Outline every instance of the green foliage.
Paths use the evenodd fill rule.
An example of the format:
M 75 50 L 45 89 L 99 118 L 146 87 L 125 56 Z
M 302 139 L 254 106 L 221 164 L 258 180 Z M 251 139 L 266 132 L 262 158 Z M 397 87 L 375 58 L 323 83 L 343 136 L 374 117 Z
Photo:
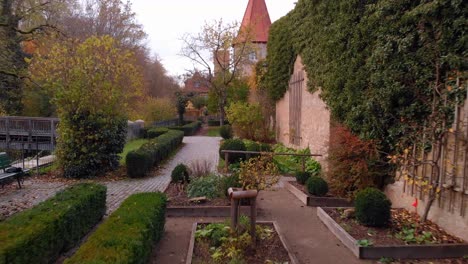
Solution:
M 122 118 L 108 116 L 103 113 L 95 114 L 88 112 L 69 112 L 61 115 L 61 119 L 59 126 L 58 148 L 57 153 L 59 165 L 63 168 L 65 178 L 91 178 L 117 168 L 120 163 L 120 154 L 123 150 L 125 144 L 127 132 L 127 121 Z
M 279 156 L 274 156 L 274 162 L 278 167 L 281 173 L 286 174 L 293 174 L 298 171 L 302 171 L 302 157 L 296 156 L 281 156 L 277 155 Z M 310 149 L 308 148 L 300 150 L 296 150 L 285 146 L 279 143 L 280 144 L 274 144 L 272 148 L 274 153 L 300 154 L 311 154 Z M 308 172 L 315 176 L 319 176 L 321 173 L 321 167 L 320 163 L 311 157 L 305 157 L 306 172 Z
M 414 225 L 410 227 L 403 227 L 403 228 L 400 232 L 395 235 L 396 238 L 400 239 L 406 243 L 407 244 L 428 244 L 432 243 L 432 233 L 430 232 L 424 231 L 420 234 L 416 233 L 416 229 Z
M 151 128 L 147 130 L 147 138 L 151 139 L 156 138 L 162 135 L 163 134 L 167 133 L 169 130 L 168 128 L 158 127 L 154 127 L 156 128 Z
M 219 247 L 222 243 L 223 238 L 229 236 L 229 232 L 230 230 L 228 226 L 226 224 L 222 223 L 213 223 L 209 224 L 205 227 L 201 229 L 197 229 L 195 233 L 195 238 L 197 239 L 204 238 L 208 238 L 210 243 L 210 246 L 215 247 Z
M 104 221 L 71 258 L 67 259 L 64 263 L 68 264 L 77 263 L 145 263 L 150 256 L 154 243 L 160 240 L 164 232 L 166 204 L 167 200 L 165 195 L 161 193 L 142 193 L 132 195 L 123 202 L 121 206 Z
M 57 108 L 57 113 L 60 120 L 58 132 L 58 145 L 57 156 L 59 164 L 63 168 L 65 177 L 78 178 L 85 178 L 97 176 L 109 170 L 115 169 L 119 163 L 118 154 L 122 152 L 126 135 L 128 102 L 141 91 L 141 79 L 140 68 L 135 65 L 135 58 L 131 52 L 124 50 L 110 35 L 101 37 L 91 37 L 82 42 L 71 40 L 58 43 L 51 48 L 46 54 L 39 53 L 35 55 L 30 66 L 33 81 L 40 84 L 50 95 L 54 104 Z
M 259 131 L 262 122 L 264 118 L 262 112 L 260 105 L 257 103 L 236 102 L 231 104 L 227 110 L 226 109 L 227 118 L 232 125 L 235 132 L 239 137 L 247 139 L 256 140 L 259 135 Z
M 224 176 L 220 177 L 219 185 L 218 190 L 220 194 L 220 197 L 224 197 L 223 196 L 227 197 L 228 195 L 227 190 L 232 187 L 235 188 L 243 187 L 242 186 L 238 174 L 234 173 L 232 175 L 228 176 Z
M 242 185 L 243 189 L 248 190 L 255 190 L 259 191 L 264 190 L 270 188 L 274 185 L 279 181 L 279 176 L 278 169 L 273 160 L 272 156 L 266 154 L 241 162 L 238 174 L 239 174 L 239 180 Z
M 202 96 L 197 96 L 195 97 L 190 99 L 190 100 L 195 108 L 199 110 L 200 110 L 208 104 L 208 99 L 206 97 Z
M 217 120 L 209 119 L 207 123 L 208 123 L 208 127 L 209 126 L 219 127 L 220 125 L 220 120 Z M 224 120 L 224 124 L 227 124 L 225 125 L 229 124 L 229 121 L 228 120 Z
M 375 188 L 367 188 L 357 193 L 355 200 L 356 217 L 361 224 L 368 226 L 379 227 L 387 225 L 390 221 L 391 215 L 390 208 L 391 210 L 391 203 L 388 199 L 383 192 Z
M 121 165 L 125 165 L 126 157 L 129 152 L 132 151 L 139 149 L 141 146 L 148 142 L 148 140 L 146 139 L 134 139 L 136 140 L 132 140 L 126 143 L 123 150 L 121 154 L 119 154 L 120 158 L 120 163 Z
M 373 240 L 364 239 L 363 240 L 359 240 L 357 241 L 357 245 L 363 247 L 370 247 L 374 245 L 375 244 L 371 241 Z
M 219 132 L 222 138 L 225 139 L 231 139 L 233 136 L 232 127 L 229 125 L 223 125 L 222 127 L 221 125 Z
M 155 122 L 174 119 L 176 115 L 176 110 L 173 103 L 170 99 L 164 98 L 158 98 L 148 97 L 145 101 L 141 103 L 141 108 L 140 113 L 130 117 L 132 121 L 133 120 L 142 119 L 148 122 Z
M 179 124 L 183 124 L 185 111 L 188 104 L 188 99 L 186 96 L 179 92 L 177 92 L 176 95 L 176 99 L 175 104 L 179 118 Z
M 54 197 L 47 200 L 32 208 L 16 214 L 3 222 L 0 223 L 0 235 L 1 239 L 0 248 L 0 263 L 52 263 L 56 261 L 60 254 L 76 246 L 85 235 L 98 223 L 105 213 L 106 207 L 106 187 L 94 184 L 77 184 L 57 193 Z
M 317 176 L 313 176 L 308 179 L 307 178 L 306 185 L 308 191 L 311 195 L 320 196 L 325 196 L 328 192 L 328 185 L 326 181 L 322 178 Z
M 196 121 L 180 126 L 175 126 L 169 127 L 169 129 L 174 130 L 178 130 L 183 131 L 185 136 L 193 136 L 200 128 L 202 124 L 200 121 Z
M 143 177 L 154 167 L 160 165 L 162 161 L 169 157 L 170 153 L 176 149 L 182 142 L 184 136 L 182 131 L 178 131 L 170 130 L 170 131 L 162 135 L 155 139 L 150 140 L 150 141 L 142 146 L 137 150 L 129 152 L 126 157 L 127 175 L 132 178 Z
M 299 171 L 295 173 L 295 177 L 298 183 L 304 185 L 309 178 L 311 177 L 311 173 L 310 173 L 306 171 L 306 172 Z
M 245 145 L 243 141 L 239 139 L 229 139 L 224 141 L 223 141 L 220 146 L 219 154 L 221 159 L 224 160 L 225 158 L 225 154 L 221 152 L 223 151 L 221 150 L 231 150 L 242 151 L 246 151 L 246 149 Z M 229 156 L 229 163 L 236 163 L 241 161 L 245 159 L 245 154 L 239 153 L 230 153 Z
M 300 54 L 307 73 L 309 90 L 312 92 L 321 87 L 321 97 L 326 103 L 334 119 L 350 128 L 352 133 L 366 140 L 370 139 L 375 140 L 380 153 L 392 153 L 413 145 L 416 138 L 421 136 L 426 127 L 436 127 L 439 134 L 452 125 L 453 111 L 458 102 L 463 101 L 466 90 L 462 80 L 461 85 L 454 85 L 456 77 L 466 78 L 467 65 L 466 60 L 466 25 L 467 9 L 463 1 L 441 0 L 403 0 L 399 1 L 385 0 L 355 0 L 319 1 L 301 0 L 290 13 L 273 24 L 270 30 L 267 61 L 268 69 L 262 86 L 268 88 L 271 98 L 278 100 L 282 98 L 286 90 L 296 54 Z M 379 166 L 380 173 L 392 175 L 388 167 Z M 386 161 L 387 154 L 381 154 L 377 159 L 382 163 Z
M 174 183 L 187 183 L 190 181 L 189 176 L 188 169 L 186 165 L 182 164 L 178 164 L 173 170 L 171 173 L 171 181 Z
M 187 193 L 188 197 L 192 198 L 197 197 L 202 197 L 204 196 L 210 199 L 214 198 L 219 196 L 220 192 L 219 191 L 220 176 L 213 174 L 210 175 L 193 179 L 191 181 L 187 188 Z

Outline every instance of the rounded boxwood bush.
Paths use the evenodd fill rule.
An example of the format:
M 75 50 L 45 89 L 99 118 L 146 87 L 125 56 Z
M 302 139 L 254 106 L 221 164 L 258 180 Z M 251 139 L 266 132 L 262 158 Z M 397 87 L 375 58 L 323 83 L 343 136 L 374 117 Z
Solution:
M 366 226 L 379 227 L 387 225 L 390 221 L 391 215 L 390 208 L 391 210 L 391 203 L 390 201 L 383 192 L 375 188 L 367 188 L 359 192 L 358 192 L 355 198 L 355 213 L 356 217 L 360 223 Z
M 306 182 L 311 176 L 312 175 L 308 172 L 304 172 L 300 171 L 295 173 L 295 177 L 298 183 L 302 185 L 304 185 Z
M 221 152 L 223 151 L 221 150 L 229 150 L 246 151 L 246 147 L 243 141 L 239 139 L 229 139 L 222 142 L 219 151 L 220 158 L 224 160 L 225 156 L 225 154 Z M 230 153 L 229 156 L 229 163 L 234 163 L 239 162 L 245 159 L 245 154 L 237 153 Z
M 327 182 L 323 179 L 319 177 L 313 176 L 315 177 L 310 177 L 306 182 L 306 186 L 308 191 L 311 195 L 320 196 L 324 196 L 327 194 L 328 190 L 328 186 Z
M 232 127 L 229 125 L 224 125 L 220 127 L 220 134 L 223 139 L 231 139 L 233 135 L 232 131 Z
M 189 182 L 189 175 L 187 166 L 183 164 L 178 164 L 173 170 L 171 174 L 171 179 L 173 183 L 182 183 Z

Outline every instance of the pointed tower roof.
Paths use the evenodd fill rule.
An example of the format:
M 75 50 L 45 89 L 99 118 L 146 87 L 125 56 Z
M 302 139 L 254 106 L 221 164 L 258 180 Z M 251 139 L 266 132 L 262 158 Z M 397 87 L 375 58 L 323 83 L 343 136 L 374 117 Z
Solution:
M 267 43 L 268 39 L 269 31 L 271 24 L 269 13 L 266 5 L 265 0 L 249 0 L 247 8 L 245 12 L 241 26 L 241 31 L 248 28 L 251 35 L 251 41 L 257 43 Z

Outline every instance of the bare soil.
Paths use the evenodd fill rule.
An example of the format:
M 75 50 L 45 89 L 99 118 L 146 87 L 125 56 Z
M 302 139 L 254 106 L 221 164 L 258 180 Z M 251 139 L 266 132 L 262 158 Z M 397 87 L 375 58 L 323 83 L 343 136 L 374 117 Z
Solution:
M 256 249 L 250 249 L 245 252 L 244 259 L 246 263 L 253 264 L 264 264 L 268 260 L 281 263 L 284 263 L 289 261 L 288 253 L 283 246 L 281 241 L 277 233 L 273 232 L 271 237 L 265 240 L 261 240 L 257 239 L 257 245 Z M 209 241 L 206 239 L 201 240 L 196 240 L 194 248 L 194 253 L 192 263 L 197 264 L 208 264 L 215 263 L 212 259 L 210 251 Z M 262 226 L 267 227 L 274 230 L 274 226 L 270 224 L 262 224 Z
M 375 245 L 403 245 L 408 244 L 403 240 L 398 238 L 397 234 L 401 232 L 405 228 L 415 228 L 415 235 L 421 235 L 425 232 L 431 232 L 431 236 L 425 243 L 438 244 L 448 244 L 465 243 L 462 239 L 458 238 L 447 233 L 437 225 L 430 221 L 421 222 L 418 215 L 410 212 L 404 209 L 392 209 L 391 214 L 391 223 L 386 227 L 379 228 L 362 226 L 355 218 L 346 218 L 342 217 L 343 209 L 327 208 L 329 209 L 324 209 L 341 227 L 357 240 L 369 240 Z
M 201 203 L 194 203 L 189 201 L 191 198 L 188 197 L 186 191 L 182 189 L 182 185 L 171 183 L 168 187 L 165 192 L 169 199 L 168 207 L 175 206 L 230 206 L 230 200 L 226 198 L 217 198 L 209 199 L 205 202 Z

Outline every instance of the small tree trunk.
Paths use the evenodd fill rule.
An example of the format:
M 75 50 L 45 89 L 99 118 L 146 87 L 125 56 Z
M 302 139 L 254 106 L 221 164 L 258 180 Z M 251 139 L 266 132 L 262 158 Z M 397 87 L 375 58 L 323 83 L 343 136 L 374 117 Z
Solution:
M 428 217 L 429 212 L 432 206 L 432 205 L 436 198 L 435 191 L 431 191 L 431 194 L 429 196 L 429 200 L 428 200 L 424 210 L 423 216 L 422 214 L 421 218 L 421 222 L 426 221 Z

